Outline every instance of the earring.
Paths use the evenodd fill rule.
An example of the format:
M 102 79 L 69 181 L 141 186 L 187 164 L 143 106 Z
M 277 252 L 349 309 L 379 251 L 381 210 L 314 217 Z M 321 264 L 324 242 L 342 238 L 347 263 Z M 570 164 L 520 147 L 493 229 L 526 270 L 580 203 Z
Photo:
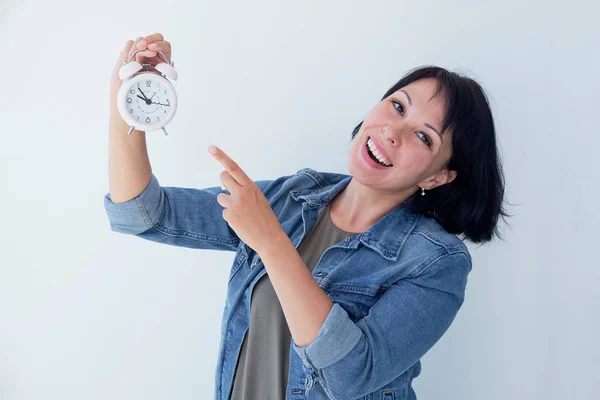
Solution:
M 425 196 L 425 190 L 426 189 L 422 188 L 422 191 L 421 195 L 424 196 Z

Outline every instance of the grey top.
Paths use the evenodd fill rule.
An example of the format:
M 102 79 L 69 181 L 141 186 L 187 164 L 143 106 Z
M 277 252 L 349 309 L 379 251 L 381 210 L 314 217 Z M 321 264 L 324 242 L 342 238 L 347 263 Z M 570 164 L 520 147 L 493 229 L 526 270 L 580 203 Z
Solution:
M 285 399 L 289 368 L 289 355 L 292 336 L 287 324 L 284 314 L 269 277 L 266 273 L 257 282 L 253 289 L 251 299 L 249 328 L 243 341 L 234 376 L 231 400 L 278 400 Z M 298 252 L 310 271 L 314 269 L 322 254 L 327 248 L 356 233 L 344 231 L 333 224 L 329 212 L 331 203 L 329 203 L 320 214 L 314 226 L 298 247 Z

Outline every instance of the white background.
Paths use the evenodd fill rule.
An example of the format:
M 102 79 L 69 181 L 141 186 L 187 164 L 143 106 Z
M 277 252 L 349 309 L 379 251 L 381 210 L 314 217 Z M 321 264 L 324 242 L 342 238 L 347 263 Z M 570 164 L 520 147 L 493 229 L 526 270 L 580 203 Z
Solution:
M 102 204 L 108 189 L 108 99 L 110 73 L 125 41 L 160 31 L 172 43 L 180 105 L 165 137 L 161 131 L 146 134 L 153 171 L 163 186 L 204 187 L 219 185 L 222 168 L 205 150 L 212 141 L 219 145 L 254 179 L 273 179 L 305 167 L 346 174 L 351 131 L 404 73 L 417 65 L 434 64 L 477 78 L 489 94 L 495 114 L 512 220 L 501 228 L 506 239 L 483 247 L 470 246 L 475 263 L 467 286 L 466 301 L 448 332 L 423 358 L 423 373 L 413 382 L 419 399 L 591 399 L 600 392 L 598 365 L 600 354 L 598 232 L 599 82 L 598 7 L 594 1 L 440 1 L 164 2 L 3 1 L 0 6 L 1 108 L 0 176 L 2 184 L 0 227 L 0 400 L 42 399 L 212 399 L 222 314 L 232 253 L 171 247 L 112 232 Z

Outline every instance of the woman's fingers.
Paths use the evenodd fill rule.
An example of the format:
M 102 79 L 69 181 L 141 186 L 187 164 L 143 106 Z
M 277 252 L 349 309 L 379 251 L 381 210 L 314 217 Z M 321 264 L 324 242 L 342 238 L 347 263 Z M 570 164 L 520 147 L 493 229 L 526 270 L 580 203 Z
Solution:
M 129 40 L 125 42 L 117 60 L 117 64 L 121 63 L 120 64 L 122 65 L 122 60 L 124 60 L 129 52 L 129 50 L 134 41 L 131 40 Z
M 119 75 L 120 68 L 124 65 L 123 61 L 128 59 L 131 49 L 135 42 L 132 40 L 127 40 L 123 46 L 113 70 L 111 77 L 111 102 L 114 97 L 119 89 L 121 85 L 121 79 Z
M 158 51 L 162 52 L 167 62 L 171 62 L 171 44 L 167 41 L 158 41 L 148 45 L 148 49 L 153 51 L 154 53 L 158 55 Z M 165 61 L 161 56 L 159 62 L 165 62 Z
M 169 42 L 164 40 L 163 34 L 156 33 L 145 37 L 140 36 L 133 40 L 127 40 L 124 44 L 122 50 L 114 67 L 111 82 L 111 89 L 117 90 L 120 86 L 121 80 L 119 77 L 119 70 L 123 65 L 123 61 L 127 61 L 138 50 L 144 50 L 137 53 L 134 60 L 142 64 L 147 63 L 151 64 L 149 70 L 154 70 L 154 64 L 163 62 L 162 57 L 158 61 L 157 52 L 159 49 L 169 61 L 170 60 L 171 46 Z
M 130 50 L 133 45 L 134 41 L 132 40 L 127 40 L 124 45 L 123 50 L 122 52 L 125 57 L 128 53 L 129 55 Z
M 154 33 L 156 34 L 149 35 L 146 37 L 141 41 L 136 44 L 139 50 L 143 50 L 147 48 L 147 46 L 155 42 L 159 41 L 163 41 L 164 39 L 163 35 L 159 33 Z
M 146 50 L 139 53 L 139 54 L 146 58 L 155 60 L 154 64 L 160 62 L 162 62 L 162 60 L 153 59 L 159 54 L 157 53 L 158 49 L 164 53 L 168 46 L 169 53 L 170 51 L 170 44 L 164 40 L 163 35 L 159 33 L 155 33 L 146 37 L 135 45 L 138 50 Z M 169 54 L 165 54 L 167 59 L 171 58 Z
M 137 44 L 144 38 L 140 36 L 134 41 L 126 57 L 127 57 L 128 60 L 137 50 Z M 136 58 L 139 57 L 140 53 L 139 52 L 137 56 L 136 54 Z
M 158 41 L 148 45 L 148 49 L 151 50 L 155 51 L 159 50 L 163 52 L 170 52 L 171 48 L 170 42 L 166 41 Z

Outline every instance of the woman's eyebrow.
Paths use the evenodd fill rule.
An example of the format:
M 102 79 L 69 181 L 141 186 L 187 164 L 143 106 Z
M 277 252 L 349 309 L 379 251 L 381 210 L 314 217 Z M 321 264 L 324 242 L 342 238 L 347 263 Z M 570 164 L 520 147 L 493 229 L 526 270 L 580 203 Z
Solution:
M 431 125 L 427 123 L 425 123 L 425 127 L 426 126 L 434 131 L 439 136 L 442 143 L 443 145 L 443 140 L 442 136 L 438 130 L 436 129 Z M 408 100 L 409 105 L 412 106 L 412 100 L 409 95 L 405 90 L 401 89 L 399 90 L 404 93 L 406 96 Z
M 443 140 L 442 136 L 439 131 L 429 124 L 427 123 L 424 124 L 438 134 L 438 136 L 439 136 L 442 143 L 443 145 Z
M 412 107 L 412 101 L 410 97 L 406 91 L 402 89 L 400 89 L 401 93 L 402 91 L 406 96 L 408 100 L 410 106 L 411 105 Z

